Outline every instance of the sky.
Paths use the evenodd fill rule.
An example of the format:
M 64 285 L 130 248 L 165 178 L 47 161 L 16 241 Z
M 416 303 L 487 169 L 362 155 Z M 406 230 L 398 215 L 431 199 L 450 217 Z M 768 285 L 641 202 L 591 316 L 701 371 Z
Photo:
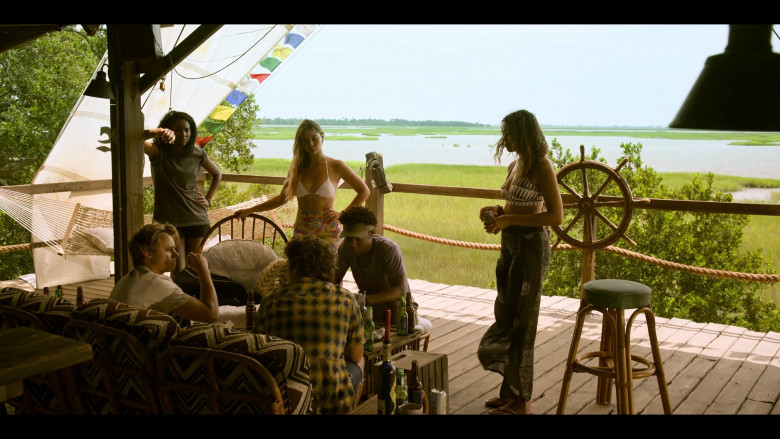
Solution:
M 723 53 L 728 42 L 728 25 L 612 25 L 345 25 L 322 25 L 299 46 L 255 92 L 260 118 L 350 119 L 355 118 L 458 121 L 497 125 L 506 114 L 519 109 L 533 111 L 541 125 L 666 127 L 672 121 L 710 56 Z M 773 51 L 779 45 L 773 35 Z

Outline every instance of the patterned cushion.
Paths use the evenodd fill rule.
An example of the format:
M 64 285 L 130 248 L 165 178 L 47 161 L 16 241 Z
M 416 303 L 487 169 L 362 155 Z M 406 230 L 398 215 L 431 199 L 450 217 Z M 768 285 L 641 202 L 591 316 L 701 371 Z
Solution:
M 260 295 L 261 299 L 266 297 L 278 288 L 287 284 L 287 269 L 288 265 L 287 260 L 282 258 L 283 259 L 278 259 L 268 265 L 260 274 L 255 285 L 255 293 Z
M 25 291 L 14 288 L 6 288 L 0 295 L 0 305 L 4 305 L 20 309 L 31 313 L 37 317 L 45 324 L 49 331 L 57 334 L 61 334 L 62 330 L 69 320 L 71 312 L 76 308 L 74 304 L 65 299 Z
M 95 299 L 73 310 L 70 317 L 77 320 L 83 320 L 103 324 L 130 333 L 140 340 L 153 355 L 165 349 L 170 341 L 181 329 L 174 318 L 166 314 L 149 309 L 133 307 L 120 302 L 108 299 Z
M 261 334 L 256 334 L 229 328 L 219 323 L 212 324 L 198 324 L 182 330 L 171 342 L 171 346 L 186 346 L 203 347 L 243 354 L 255 359 L 266 367 L 276 379 L 285 402 L 285 412 L 295 414 L 305 414 L 310 412 L 312 400 L 312 389 L 309 373 L 308 363 L 303 348 L 291 341 Z

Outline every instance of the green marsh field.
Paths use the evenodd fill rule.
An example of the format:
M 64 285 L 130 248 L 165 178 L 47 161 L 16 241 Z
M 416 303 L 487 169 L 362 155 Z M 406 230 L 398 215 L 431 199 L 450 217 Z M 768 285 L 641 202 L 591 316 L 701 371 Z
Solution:
M 486 200 L 398 193 L 385 194 L 385 223 L 403 229 L 443 239 L 476 243 L 499 244 L 499 236 L 485 234 L 478 217 L 479 207 L 493 203 Z M 387 231 L 385 235 L 396 241 L 403 251 L 409 278 L 453 285 L 465 285 L 483 288 L 494 288 L 497 251 L 459 247 L 422 240 Z M 504 182 L 506 167 L 458 165 L 402 164 L 386 167 L 385 172 L 389 182 L 496 189 Z M 626 136 L 630 130 L 630 137 L 654 137 L 684 139 L 732 139 L 741 144 L 780 145 L 780 133 L 689 132 L 674 130 L 601 129 L 592 131 L 568 130 L 543 127 L 546 135 L 604 135 Z M 330 136 L 329 140 L 349 140 L 349 134 L 354 134 L 362 140 L 380 134 L 442 136 L 458 134 L 470 134 L 501 135 L 498 127 L 328 127 L 325 132 L 339 136 Z M 744 228 L 743 246 L 745 250 L 759 249 L 770 264 L 774 273 L 780 273 L 780 218 L 769 216 L 751 216 L 749 225 Z M 764 179 L 714 175 L 714 191 L 733 192 L 746 188 L 780 188 L 780 179 Z M 277 176 L 286 176 L 290 161 L 286 159 L 256 159 L 254 165 L 244 173 Z M 255 130 L 257 138 L 293 139 L 296 126 L 264 126 Z M 678 187 L 692 180 L 696 173 L 660 173 L 668 187 Z M 351 190 L 340 189 L 334 206 L 338 211 L 348 204 L 352 196 Z M 780 285 L 772 284 L 763 289 L 767 297 L 780 305 Z M 780 204 L 780 189 L 772 193 L 769 203 Z M 365 163 L 347 161 L 357 172 Z

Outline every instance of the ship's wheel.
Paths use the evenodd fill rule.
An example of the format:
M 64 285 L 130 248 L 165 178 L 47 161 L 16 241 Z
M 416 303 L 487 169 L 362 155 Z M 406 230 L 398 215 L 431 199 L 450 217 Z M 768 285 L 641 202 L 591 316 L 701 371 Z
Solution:
M 581 161 L 571 163 L 561 168 L 556 175 L 563 199 L 564 217 L 561 226 L 552 226 L 558 238 L 552 248 L 557 246 L 561 240 L 578 248 L 597 249 L 606 247 L 623 238 L 636 247 L 636 243 L 625 234 L 631 222 L 634 203 L 650 201 L 646 199 L 634 199 L 630 188 L 618 171 L 627 162 L 626 158 L 614 169 L 599 161 L 585 160 L 584 146 L 580 145 Z

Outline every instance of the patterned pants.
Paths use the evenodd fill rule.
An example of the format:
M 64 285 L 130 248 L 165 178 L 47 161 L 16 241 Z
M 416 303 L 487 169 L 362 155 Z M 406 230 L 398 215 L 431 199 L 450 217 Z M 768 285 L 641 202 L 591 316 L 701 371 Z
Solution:
M 496 265 L 497 296 L 494 306 L 495 322 L 487 331 L 480 342 L 477 354 L 484 369 L 499 373 L 504 376 L 499 397 L 506 400 L 520 398 L 527 402 L 531 401 L 533 381 L 534 348 L 542 288 L 542 282 L 549 264 L 550 254 L 549 238 L 545 229 L 541 227 L 525 227 L 511 226 L 502 230 L 500 256 Z
M 342 230 L 342 224 L 336 219 L 326 223 L 324 219 L 325 215 L 325 211 L 317 210 L 308 210 L 298 209 L 294 228 L 293 237 L 298 237 L 308 235 L 316 236 L 329 244 L 335 255 L 341 240 L 339 236 Z

